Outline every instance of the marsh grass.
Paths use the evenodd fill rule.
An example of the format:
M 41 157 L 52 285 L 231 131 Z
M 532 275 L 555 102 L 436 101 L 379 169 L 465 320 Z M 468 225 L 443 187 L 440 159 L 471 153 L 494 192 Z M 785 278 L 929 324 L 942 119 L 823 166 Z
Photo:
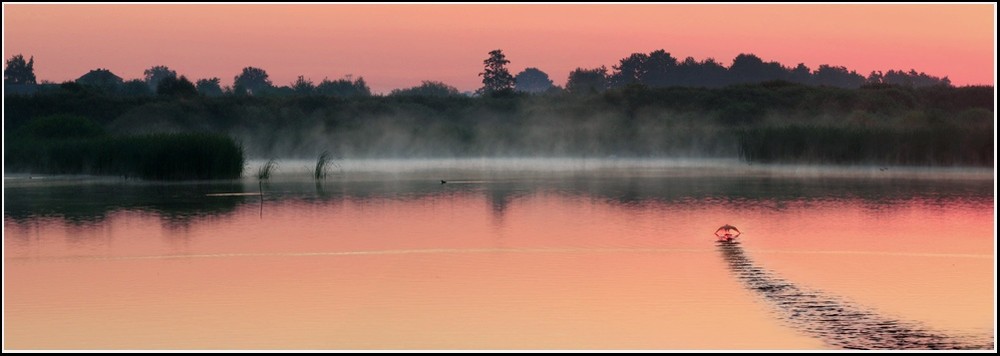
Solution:
M 67 138 L 51 139 L 31 136 L 7 137 L 5 162 L 10 170 L 50 174 L 76 174 L 115 175 L 155 180 L 185 180 L 232 179 L 241 177 L 245 160 L 243 148 L 228 136 L 200 133 L 183 133 L 179 134 L 159 134 L 132 136 L 106 136 L 82 138 Z
M 270 158 L 265 164 L 258 168 L 257 172 L 257 176 L 258 180 L 265 180 L 270 179 L 271 173 L 277 169 L 277 164 L 274 158 Z
M 339 166 L 332 158 L 331 154 L 327 151 L 323 151 L 319 157 L 316 164 L 314 172 L 314 177 L 316 180 L 325 179 L 328 174 L 329 166 L 333 165 L 339 167 Z

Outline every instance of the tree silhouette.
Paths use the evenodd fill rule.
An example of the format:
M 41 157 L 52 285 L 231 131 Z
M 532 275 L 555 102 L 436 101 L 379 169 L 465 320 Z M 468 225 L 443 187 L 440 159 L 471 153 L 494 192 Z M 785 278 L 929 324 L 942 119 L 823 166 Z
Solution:
M 238 94 L 257 95 L 271 88 L 272 84 L 269 79 L 267 73 L 263 69 L 252 67 L 245 67 L 240 74 L 234 77 L 234 86 L 233 91 Z
M 693 87 L 721 87 L 727 85 L 726 76 L 726 68 L 711 58 L 705 60 L 700 62 L 693 57 L 689 56 L 672 68 L 671 72 L 670 85 L 676 86 Z
M 162 66 L 155 66 L 148 69 L 144 70 L 144 79 L 148 86 L 153 90 L 157 90 L 159 82 L 167 78 L 175 78 L 176 80 L 177 75 L 175 71 L 171 70 L 168 67 L 160 65 Z
M 803 63 L 788 68 L 777 62 L 764 60 L 753 54 L 741 53 L 734 58 L 729 68 L 711 58 L 700 61 L 691 56 L 679 61 L 662 48 L 648 53 L 634 53 L 620 60 L 611 73 L 604 67 L 589 69 L 578 68 L 571 73 L 565 90 L 572 93 L 596 93 L 612 88 L 623 88 L 636 84 L 654 88 L 675 86 L 716 88 L 734 84 L 751 84 L 783 81 L 808 85 L 832 86 L 842 88 L 903 86 L 909 87 L 952 86 L 949 77 L 938 77 L 914 70 L 872 71 L 867 77 L 845 67 L 824 64 L 814 71 Z M 352 79 L 325 80 L 317 85 L 302 76 L 288 86 L 274 88 L 266 72 L 260 68 L 246 67 L 234 79 L 233 89 L 221 87 L 219 78 L 198 80 L 195 89 L 203 95 L 212 96 L 228 93 L 256 95 L 264 94 L 277 96 L 316 94 L 341 97 L 371 96 L 371 91 L 362 78 Z M 559 91 L 547 74 L 536 68 L 527 68 L 513 77 L 505 66 L 510 63 L 500 49 L 489 51 L 489 57 L 483 61 L 484 71 L 478 74 L 482 78 L 483 86 L 474 92 L 479 95 L 492 96 L 513 92 L 550 93 Z M 134 97 L 149 95 L 157 91 L 158 83 L 167 78 L 177 78 L 177 72 L 159 64 L 143 71 L 144 79 L 124 81 L 106 69 L 96 69 L 76 80 L 76 84 L 65 84 L 66 91 L 82 90 L 86 87 L 99 88 L 106 94 Z M 7 59 L 4 77 L 6 94 L 27 95 L 54 91 L 56 84 L 43 82 L 38 86 L 33 69 L 33 56 L 26 61 L 20 53 Z M 390 95 L 449 96 L 454 94 L 454 88 L 439 82 L 425 81 L 421 86 L 393 90 Z M 146 90 L 139 87 L 140 83 L 147 85 Z
M 437 97 L 456 96 L 460 95 L 458 89 L 449 85 L 440 82 L 430 81 L 423 81 L 420 86 L 404 89 L 395 89 L 390 92 L 389 96 L 422 96 Z
M 812 78 L 811 69 L 803 63 L 799 63 L 796 67 L 789 72 L 789 81 L 802 84 L 812 84 Z
M 817 70 L 813 75 L 813 83 L 819 85 L 832 86 L 846 88 L 857 88 L 865 83 L 865 78 L 853 71 L 848 71 L 844 66 L 832 66 L 823 64 Z
M 539 93 L 545 92 L 549 90 L 553 87 L 553 82 L 545 72 L 533 67 L 528 67 L 515 76 L 515 90 L 520 92 Z
M 110 70 L 98 68 L 90 71 L 79 78 L 75 81 L 80 85 L 94 87 L 102 90 L 108 93 L 116 93 L 123 83 L 122 78 L 112 73 Z
M 648 56 L 644 65 L 645 72 L 640 82 L 650 87 L 665 87 L 678 84 L 677 83 L 675 70 L 677 66 L 677 59 L 663 49 L 651 52 Z
M 669 53 L 661 49 L 646 54 L 640 53 L 634 53 L 628 57 L 621 59 L 618 65 L 613 66 L 614 72 L 609 79 L 609 86 L 613 88 L 622 88 L 634 84 L 641 84 L 651 87 L 665 87 L 681 84 L 681 79 L 678 72 L 678 61 Z M 698 64 L 691 58 L 692 63 Z
M 157 89 L 157 94 L 163 96 L 186 97 L 193 97 L 198 95 L 198 92 L 194 84 L 189 81 L 186 77 L 182 76 L 180 77 L 167 77 L 160 80 Z
M 500 49 L 489 52 L 490 57 L 484 60 L 484 72 L 478 74 L 483 77 L 483 87 L 476 91 L 477 94 L 486 95 L 495 95 L 508 93 L 512 92 L 516 81 L 506 68 L 505 65 L 510 63 Z
M 880 71 L 876 71 L 872 70 L 866 79 L 865 82 L 866 85 L 877 85 L 884 84 L 883 81 L 884 74 Z
M 339 97 L 366 97 L 371 95 L 370 89 L 362 77 L 352 81 L 351 76 L 349 75 L 342 79 L 334 80 L 325 79 L 315 88 L 315 92 L 321 95 L 325 95 Z
M 206 79 L 201 79 L 197 80 L 196 85 L 196 89 L 199 94 L 207 96 L 219 96 L 223 94 L 220 84 L 220 78 L 216 77 Z
M 6 67 L 4 71 L 4 84 L 36 84 L 36 78 L 33 69 L 33 56 L 26 62 L 21 54 L 16 54 L 6 61 Z
M 294 93 L 300 95 L 308 95 L 314 93 L 315 87 L 312 81 L 306 79 L 300 75 L 295 82 L 292 83 L 291 88 Z
M 881 77 L 882 83 L 910 87 L 922 87 L 940 85 L 950 86 L 951 84 L 950 80 L 946 77 L 940 78 L 928 75 L 922 72 L 917 72 L 912 68 L 908 73 L 901 70 L 890 70 Z
M 678 86 L 706 86 L 702 83 L 698 83 L 705 79 L 699 78 L 700 74 L 701 64 L 694 57 L 688 56 L 677 65 L 674 81 L 675 80 Z
M 699 84 L 706 87 L 722 87 L 728 85 L 730 82 L 727 71 L 727 68 L 713 58 L 708 58 L 698 63 L 699 65 L 696 71 L 696 75 L 699 79 L 691 84 L 697 86 Z
M 634 53 L 628 57 L 621 59 L 619 65 L 613 65 L 614 72 L 610 77 L 608 81 L 609 87 L 616 88 L 620 88 L 632 84 L 637 84 L 642 83 L 643 79 L 646 75 L 646 63 L 648 56 L 642 53 Z
M 574 94 L 580 94 L 597 93 L 602 92 L 608 88 L 608 76 L 606 67 L 602 66 L 594 69 L 588 69 L 578 68 L 570 73 L 566 86 L 566 90 Z
M 741 53 L 734 58 L 733 63 L 729 69 L 730 79 L 733 84 L 755 83 L 776 80 L 785 80 L 787 71 L 777 62 L 765 62 L 756 55 Z

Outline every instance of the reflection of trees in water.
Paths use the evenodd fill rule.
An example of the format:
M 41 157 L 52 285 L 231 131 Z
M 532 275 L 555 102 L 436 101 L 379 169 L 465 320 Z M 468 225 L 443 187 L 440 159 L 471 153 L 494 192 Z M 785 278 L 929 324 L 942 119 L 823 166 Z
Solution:
M 486 191 L 486 199 L 495 217 L 501 220 L 513 198 L 511 190 L 503 188 L 494 188 Z
M 207 218 L 231 214 L 247 197 L 239 196 L 207 197 L 211 193 L 243 193 L 242 183 L 170 184 L 114 183 L 108 184 L 78 184 L 9 188 L 5 189 L 5 219 L 17 225 L 29 224 L 40 219 L 58 219 L 73 228 L 88 229 L 102 225 L 113 213 L 121 211 L 135 211 L 154 214 L 159 217 L 165 228 L 173 230 Z
M 727 263 L 731 272 L 740 280 L 747 289 L 762 297 L 775 308 L 784 320 L 808 334 L 818 338 L 831 345 L 849 349 L 993 349 L 993 341 L 978 337 L 949 335 L 945 333 L 928 329 L 916 322 L 900 320 L 885 316 L 820 292 L 807 290 L 775 276 L 773 273 L 755 265 L 746 255 L 738 243 L 718 242 L 718 249 Z
M 484 181 L 471 184 L 440 184 L 438 180 L 376 180 L 354 181 L 332 180 L 272 181 L 265 197 L 268 204 L 296 201 L 312 204 L 342 203 L 346 201 L 383 200 L 410 201 L 424 199 L 448 199 L 453 196 L 483 196 L 496 221 L 501 224 L 512 203 L 519 197 L 541 192 L 557 192 L 561 195 L 578 196 L 606 203 L 625 210 L 644 209 L 650 206 L 678 206 L 685 209 L 736 203 L 743 209 L 785 209 L 789 202 L 860 201 L 872 211 L 889 209 L 899 204 L 907 204 L 916 200 L 947 207 L 957 201 L 992 204 L 992 181 L 941 181 L 892 179 L 792 179 L 761 177 L 620 177 L 589 174 L 500 181 Z M 22 185 L 5 188 L 5 220 L 17 225 L 43 218 L 59 219 L 70 225 L 84 227 L 102 223 L 115 211 L 139 211 L 157 214 L 168 229 L 178 229 L 210 217 L 226 217 L 245 204 L 259 204 L 259 196 L 228 196 L 206 197 L 209 193 L 258 192 L 257 182 L 223 181 L 191 183 L 129 183 Z
M 957 201 L 974 202 L 992 202 L 992 180 L 970 180 L 938 181 L 923 179 L 802 178 L 736 177 L 634 177 L 603 179 L 592 177 L 579 177 L 560 184 L 569 186 L 575 194 L 585 195 L 624 208 L 642 208 L 648 204 L 694 206 L 700 204 L 716 205 L 721 204 L 738 204 L 742 208 L 784 210 L 793 202 L 805 203 L 835 201 L 860 201 L 862 206 L 874 210 L 881 210 L 903 204 L 908 204 L 916 200 L 947 206 Z
M 486 199 L 493 215 L 494 221 L 497 225 L 502 225 L 504 217 L 511 203 L 516 199 L 524 195 L 526 187 L 521 187 L 508 183 L 500 183 L 498 184 L 490 184 L 484 185 Z

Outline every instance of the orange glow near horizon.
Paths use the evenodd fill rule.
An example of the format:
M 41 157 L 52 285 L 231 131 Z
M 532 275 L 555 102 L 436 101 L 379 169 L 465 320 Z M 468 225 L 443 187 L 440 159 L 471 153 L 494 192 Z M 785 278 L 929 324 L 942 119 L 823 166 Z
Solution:
M 107 68 L 125 79 L 141 78 L 143 69 L 162 64 L 193 80 L 218 76 L 228 86 L 243 67 L 254 66 L 267 70 L 274 85 L 288 85 L 301 75 L 315 82 L 351 75 L 363 77 L 375 93 L 419 85 L 422 80 L 438 80 L 467 92 L 481 86 L 482 61 L 497 47 L 505 52 L 513 75 L 527 67 L 541 68 L 558 85 L 564 85 L 569 72 L 578 67 L 612 66 L 631 53 L 664 49 L 677 58 L 715 59 L 728 66 L 738 53 L 750 53 L 791 67 L 802 62 L 814 70 L 821 64 L 844 66 L 865 76 L 873 70 L 912 69 L 939 77 L 948 76 L 954 85 L 995 85 L 995 4 L 936 5 L 820 5 L 646 4 L 634 5 L 588 4 L 530 5 L 474 4 L 456 5 L 340 4 L 140 5 L 94 5 L 4 4 L 4 58 L 19 54 L 34 57 L 36 78 L 56 82 L 75 79 L 93 68 Z

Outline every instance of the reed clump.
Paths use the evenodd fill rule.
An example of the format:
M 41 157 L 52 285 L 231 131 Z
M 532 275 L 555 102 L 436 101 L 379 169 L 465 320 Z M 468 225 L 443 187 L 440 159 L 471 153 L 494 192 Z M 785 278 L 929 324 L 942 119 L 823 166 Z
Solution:
M 272 172 L 276 170 L 277 164 L 274 158 L 271 158 L 257 170 L 257 176 L 258 180 L 265 180 L 270 179 Z
M 241 177 L 245 160 L 243 147 L 228 136 L 208 133 L 184 133 L 113 136 L 92 129 L 85 135 L 63 133 L 58 130 L 46 130 L 39 131 L 22 130 L 5 138 L 5 163 L 9 170 L 48 174 L 73 174 L 114 175 L 155 180 L 187 180 L 232 179 Z M 82 127 L 87 126 L 76 118 L 71 119 L 61 118 L 55 123 L 43 120 L 33 128 L 63 128 L 70 123 Z
M 328 166 L 333 162 L 331 156 L 328 151 L 323 151 L 320 155 L 317 161 L 314 172 L 314 179 L 318 180 L 325 179 L 328 173 Z

